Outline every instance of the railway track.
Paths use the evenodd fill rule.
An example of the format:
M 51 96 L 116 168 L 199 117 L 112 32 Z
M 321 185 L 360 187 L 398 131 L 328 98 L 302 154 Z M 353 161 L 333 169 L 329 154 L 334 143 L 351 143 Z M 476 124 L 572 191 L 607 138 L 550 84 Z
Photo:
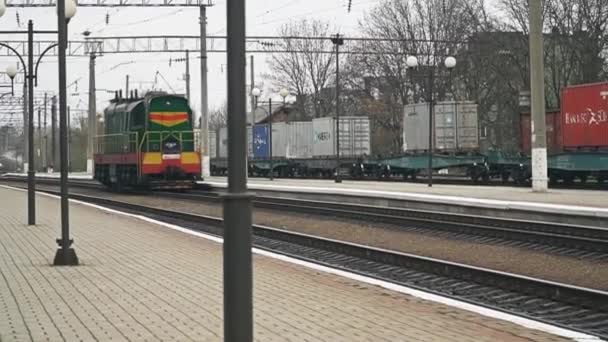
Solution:
M 541 252 L 593 261 L 608 261 L 608 229 L 561 224 L 459 214 L 413 209 L 382 207 L 364 205 L 258 196 L 253 201 L 254 207 L 285 212 L 303 213 L 317 216 L 336 217 L 346 219 L 390 225 L 391 229 L 401 231 L 426 234 L 453 239 L 460 239 L 474 242 L 530 249 Z M 210 202 L 220 204 L 220 193 L 201 191 L 192 191 L 187 193 L 163 192 L 155 192 L 151 195 L 178 199 Z M 83 180 L 70 180 L 70 186 L 99 190 L 108 190 L 94 181 Z M 58 179 L 42 179 L 37 182 L 42 184 L 57 185 Z M 6 180 L 24 182 L 23 178 L 15 177 Z
M 371 206 L 363 205 L 258 196 L 253 201 L 254 207 L 285 212 L 293 212 L 341 218 L 392 225 L 401 231 L 415 232 L 450 238 L 464 239 L 477 242 L 504 245 L 531 249 L 543 252 L 592 260 L 608 261 L 608 229 L 539 222 L 456 214 L 432 211 Z M 198 192 L 190 193 L 170 193 L 164 192 L 159 195 L 168 197 L 200 201 L 217 202 L 221 201 L 219 193 Z
M 334 240 L 262 226 L 254 225 L 252 230 L 254 246 L 261 249 L 383 280 L 510 313 L 608 339 L 608 292 L 579 287 L 462 264 Z M 209 234 L 221 236 L 223 221 L 219 218 L 185 213 L 110 199 L 71 193 L 70 198 L 152 218 Z M 57 191 L 43 190 L 56 195 Z

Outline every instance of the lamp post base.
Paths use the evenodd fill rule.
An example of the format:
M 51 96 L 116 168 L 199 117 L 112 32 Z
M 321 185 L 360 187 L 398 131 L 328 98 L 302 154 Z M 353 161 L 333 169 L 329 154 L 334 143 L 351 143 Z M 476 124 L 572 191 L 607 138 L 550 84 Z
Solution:
M 75 266 L 79 265 L 79 261 L 75 251 L 73 248 L 63 249 L 64 248 L 59 248 L 56 253 L 54 260 L 53 265 L 58 266 Z

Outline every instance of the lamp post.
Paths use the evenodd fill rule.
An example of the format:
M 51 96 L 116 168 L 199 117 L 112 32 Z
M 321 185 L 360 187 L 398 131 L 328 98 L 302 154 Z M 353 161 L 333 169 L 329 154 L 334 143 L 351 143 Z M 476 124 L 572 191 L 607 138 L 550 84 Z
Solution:
M 9 65 L 6 69 L 6 73 L 9 77 L 11 80 L 11 96 L 14 96 L 14 79 L 17 74 L 17 70 L 15 66 L 13 65 Z M 3 13 L 4 12 L 0 11 L 0 15 L 1 17 Z M 3 1 L 1 0 L 0 0 L 1 3 Z
M 428 144 L 428 165 L 427 169 L 428 177 L 428 186 L 432 187 L 433 164 L 434 140 L 433 130 L 434 124 L 434 106 L 435 102 L 434 93 L 435 71 L 435 65 L 431 64 L 429 67 L 429 90 L 427 100 L 429 104 Z M 414 56 L 408 56 L 406 60 L 406 64 L 411 72 L 414 69 L 419 66 L 418 59 Z M 451 71 L 456 65 L 456 59 L 449 55 L 444 61 L 444 66 Z
M 340 96 L 339 92 L 340 88 L 339 79 L 339 46 L 344 44 L 344 39 L 337 34 L 330 39 L 335 46 L 336 62 L 336 90 L 335 94 L 336 98 L 336 158 L 336 168 L 335 183 L 341 183 L 342 181 L 340 175 Z
M 256 112 L 258 105 L 258 99 L 261 94 L 261 90 L 259 88 L 255 87 L 251 90 L 251 95 L 253 96 L 254 100 L 254 105 L 251 112 L 251 140 L 252 158 L 253 160 L 254 146 L 254 140 L 255 142 L 254 133 L 254 127 L 256 122 L 255 117 Z
M 37 67 L 42 58 L 54 45 L 50 46 L 40 54 L 36 64 L 36 69 L 34 69 L 34 48 L 33 46 L 34 34 L 53 34 L 57 31 L 34 31 L 33 25 L 33 21 L 29 19 L 27 31 L 0 31 L 0 34 L 27 34 L 28 39 L 28 61 L 27 65 L 19 52 L 8 44 L 0 43 L 0 45 L 13 52 L 18 58 L 23 68 L 25 77 L 24 88 L 27 88 L 27 96 L 28 100 L 27 107 L 27 125 L 26 129 L 27 133 L 28 159 L 27 175 L 28 189 L 28 225 L 35 225 L 36 220 L 35 209 L 35 174 L 34 165 L 35 161 L 34 150 L 34 104 L 33 102 L 35 81 L 37 78 Z M 17 71 L 14 66 L 7 67 L 7 73 L 11 79 L 11 89 L 13 89 L 13 80 L 16 75 Z M 4 0 L 0 0 L 0 17 L 5 13 L 6 7 Z M 68 0 L 75 7 L 73 0 Z M 26 107 L 24 106 L 24 112 Z
M 57 0 L 58 28 L 59 56 L 58 60 L 59 68 L 59 102 L 60 124 L 60 165 L 61 221 L 61 239 L 57 239 L 57 242 L 60 247 L 55 254 L 54 265 L 78 265 L 78 259 L 75 251 L 70 245 L 74 242 L 69 236 L 69 221 L 68 184 L 67 186 L 68 176 L 67 125 L 66 100 L 66 61 L 67 35 L 67 25 L 69 21 L 76 13 L 77 7 L 73 0 Z
M 288 114 L 285 107 L 286 107 L 286 97 L 289 96 L 290 93 L 289 92 L 286 88 L 282 88 L 279 93 L 283 100 L 282 110 L 285 112 L 286 121 L 288 124 Z

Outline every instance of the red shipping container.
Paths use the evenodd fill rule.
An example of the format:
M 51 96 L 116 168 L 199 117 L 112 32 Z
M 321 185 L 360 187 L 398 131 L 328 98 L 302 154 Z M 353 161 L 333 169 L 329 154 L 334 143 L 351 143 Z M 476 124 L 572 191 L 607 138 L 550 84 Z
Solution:
M 556 111 L 546 112 L 546 125 L 547 153 L 557 153 L 562 151 L 561 122 L 560 112 Z M 527 154 L 531 154 L 531 132 L 530 113 L 522 113 L 520 116 L 520 145 L 521 151 Z
M 568 87 L 562 90 L 562 117 L 563 145 L 566 149 L 585 148 L 608 148 L 608 82 L 601 83 L 587 84 Z

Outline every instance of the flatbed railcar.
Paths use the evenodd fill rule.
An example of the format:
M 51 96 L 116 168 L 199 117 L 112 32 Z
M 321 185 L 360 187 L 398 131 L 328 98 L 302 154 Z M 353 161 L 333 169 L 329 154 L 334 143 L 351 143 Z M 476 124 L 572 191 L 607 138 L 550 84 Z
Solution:
M 187 99 L 182 96 L 158 92 L 150 92 L 139 98 L 136 92 L 124 99 L 119 92 L 104 111 L 103 118 L 103 133 L 95 138 L 94 169 L 94 179 L 109 187 L 118 188 L 129 187 L 151 189 L 189 189 L 194 187 L 197 180 L 201 180 L 201 169 L 200 154 L 197 148 L 198 132 L 193 131 L 193 112 L 188 103 Z

